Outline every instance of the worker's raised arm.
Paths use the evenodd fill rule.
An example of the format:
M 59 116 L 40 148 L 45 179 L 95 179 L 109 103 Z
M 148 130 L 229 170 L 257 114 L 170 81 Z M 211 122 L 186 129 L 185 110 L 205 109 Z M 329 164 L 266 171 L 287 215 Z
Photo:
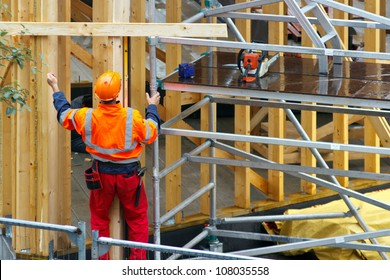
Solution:
M 58 80 L 56 76 L 52 73 L 48 73 L 47 76 L 47 82 L 52 89 L 53 91 L 53 103 L 55 108 L 57 112 L 57 119 L 60 125 L 61 125 L 65 128 L 71 130 L 75 129 L 73 119 L 69 118 L 69 116 L 74 116 L 74 114 L 70 114 L 74 111 L 71 107 L 71 105 L 69 102 L 66 98 L 63 92 L 59 90 L 58 84 Z
M 58 85 L 58 81 L 56 77 L 53 73 L 48 73 L 47 76 L 47 82 L 51 87 L 53 91 L 53 93 L 58 92 L 60 91 Z

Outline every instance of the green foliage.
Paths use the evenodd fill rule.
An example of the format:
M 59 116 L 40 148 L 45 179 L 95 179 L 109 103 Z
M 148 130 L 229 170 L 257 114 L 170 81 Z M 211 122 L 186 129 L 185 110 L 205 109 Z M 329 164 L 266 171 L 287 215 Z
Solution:
M 34 75 L 37 71 L 36 62 L 32 56 L 30 49 L 21 42 L 13 40 L 11 36 L 7 36 L 8 32 L 5 30 L 0 30 L 0 71 L 2 76 L 0 76 L 0 102 L 5 102 L 7 105 L 6 114 L 9 115 L 14 114 L 17 110 L 25 108 L 25 109 L 30 110 L 30 109 L 27 103 L 29 94 L 29 90 L 20 86 L 16 80 L 7 84 L 6 83 L 6 77 L 12 65 L 17 65 L 21 70 L 27 65 L 31 64 L 31 70 Z M 7 13 L 7 6 L 0 4 L 0 10 Z

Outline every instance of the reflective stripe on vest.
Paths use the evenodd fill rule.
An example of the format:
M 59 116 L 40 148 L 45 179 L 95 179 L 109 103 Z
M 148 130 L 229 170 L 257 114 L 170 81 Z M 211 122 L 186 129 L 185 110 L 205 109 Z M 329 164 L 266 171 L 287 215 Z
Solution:
M 71 119 L 74 129 L 76 126 L 74 121 L 74 117 L 75 113 L 79 110 L 70 108 L 66 110 L 61 113 L 60 118 L 60 123 L 63 124 L 69 112 L 69 111 L 73 110 L 71 114 L 68 119 Z
M 142 152 L 139 157 L 135 158 L 131 158 L 123 160 L 115 160 L 115 163 L 119 163 L 124 164 L 136 162 L 141 160 L 142 156 Z M 94 154 L 89 154 L 91 155 L 93 159 L 98 160 L 103 162 L 107 162 L 110 161 L 105 158 L 100 157 Z
M 146 130 L 147 128 L 145 139 L 144 138 L 143 143 L 147 143 L 150 140 L 151 136 L 151 130 L 152 130 L 150 126 L 149 122 L 152 122 L 155 126 L 157 129 L 158 125 L 153 119 L 147 119 L 146 122 Z
M 128 152 L 134 149 L 138 145 L 138 141 L 131 142 L 132 136 L 132 132 L 133 126 L 132 128 L 133 119 L 132 108 L 127 108 L 127 113 L 125 133 L 124 145 L 124 149 L 110 148 L 103 148 L 92 143 L 92 115 L 93 109 L 88 109 L 86 116 L 85 123 L 85 144 L 89 147 L 95 150 L 100 153 L 105 154 L 109 154 L 107 155 L 123 152 Z

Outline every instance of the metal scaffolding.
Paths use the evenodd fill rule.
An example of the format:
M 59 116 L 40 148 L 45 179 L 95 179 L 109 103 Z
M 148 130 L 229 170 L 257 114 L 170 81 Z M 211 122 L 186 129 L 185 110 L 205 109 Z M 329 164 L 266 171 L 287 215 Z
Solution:
M 152 94 L 157 92 L 156 67 L 156 45 L 165 43 L 214 47 L 219 48 L 248 49 L 316 55 L 318 59 L 320 94 L 312 95 L 283 92 L 274 93 L 261 88 L 257 91 L 246 89 L 229 89 L 193 84 L 180 85 L 162 79 L 160 82 L 166 90 L 195 92 L 209 94 L 205 98 L 162 125 L 161 134 L 207 139 L 204 143 L 190 152 L 185 154 L 175 163 L 160 170 L 159 163 L 159 144 L 157 139 L 154 145 L 153 167 L 154 197 L 154 244 L 161 244 L 160 231 L 161 225 L 173 217 L 192 202 L 210 191 L 210 218 L 209 226 L 184 247 L 191 248 L 208 236 L 238 238 L 288 243 L 286 244 L 233 252 L 240 255 L 255 256 L 271 253 L 318 246 L 328 246 L 377 251 L 382 259 L 388 259 L 386 252 L 390 252 L 390 246 L 380 244 L 376 238 L 390 235 L 389 230 L 371 231 L 356 207 L 351 201 L 350 196 L 389 211 L 390 205 L 349 189 L 343 188 L 335 176 L 363 178 L 379 180 L 389 180 L 390 175 L 366 172 L 336 170 L 329 167 L 317 149 L 321 149 L 390 155 L 389 148 L 312 141 L 291 110 L 309 110 L 334 113 L 359 114 L 370 116 L 389 116 L 390 100 L 361 99 L 327 95 L 328 89 L 328 56 L 333 58 L 335 75 L 340 71 L 343 57 L 371 58 L 385 60 L 390 60 L 390 54 L 374 52 L 343 50 L 335 26 L 344 26 L 380 29 L 390 29 L 390 19 L 349 6 L 326 0 L 306 0 L 306 5 L 302 6 L 296 0 L 260 0 L 226 6 L 222 6 L 218 1 L 205 1 L 210 5 L 184 22 L 194 22 L 206 17 L 222 17 L 240 42 L 166 37 L 149 38 L 151 71 L 150 81 Z M 284 215 L 251 217 L 217 218 L 216 211 L 216 165 L 223 165 L 278 170 L 337 192 L 348 208 L 348 212 L 321 214 L 289 216 Z M 215 132 L 214 108 L 213 103 L 237 104 L 249 106 L 258 106 L 274 108 L 283 108 L 303 140 L 296 140 Z M 254 233 L 219 230 L 218 226 L 225 223 L 256 223 L 300 219 L 329 219 L 338 217 L 354 217 L 365 233 L 319 239 L 312 239 Z M 187 162 L 209 163 L 210 182 L 204 186 L 191 196 L 165 214 L 161 215 L 159 197 L 160 180 L 173 170 Z M 287 22 L 298 22 L 307 33 L 315 47 L 288 46 L 245 42 L 231 18 Z M 225 140 L 309 148 L 320 167 L 295 166 L 276 163 L 257 155 L 247 153 L 220 141 Z M 210 131 L 200 131 L 171 128 L 176 123 L 204 106 L 209 106 L 210 114 Z M 244 9 L 271 4 L 283 1 L 289 8 L 292 16 L 270 15 L 236 12 Z M 322 5 L 362 17 L 371 21 L 345 20 L 329 19 Z M 214 157 L 215 149 L 220 149 L 233 155 L 243 158 L 243 160 L 228 160 Z M 327 33 L 321 38 L 311 24 L 320 24 Z M 210 150 L 210 157 L 198 156 L 206 149 Z M 154 1 L 150 0 L 151 21 L 153 18 Z M 321 174 L 327 176 L 327 181 L 309 174 Z M 370 239 L 372 244 L 354 242 L 363 239 Z M 300 102 L 315 102 L 321 105 L 300 104 Z M 333 44 L 331 49 L 325 45 L 329 40 Z M 310 10 L 315 17 L 305 16 Z M 155 258 L 160 259 L 159 251 L 155 253 Z M 341 87 L 335 80 L 335 88 Z M 233 97 L 247 97 L 242 99 Z

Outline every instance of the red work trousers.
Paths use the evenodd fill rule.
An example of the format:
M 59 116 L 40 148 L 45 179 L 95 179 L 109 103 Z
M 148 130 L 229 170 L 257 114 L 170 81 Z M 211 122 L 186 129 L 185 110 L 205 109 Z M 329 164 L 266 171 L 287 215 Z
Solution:
M 90 195 L 90 214 L 91 230 L 99 230 L 99 237 L 110 237 L 110 232 L 109 228 L 110 222 L 109 211 L 116 193 L 123 208 L 125 219 L 128 226 L 128 239 L 134 241 L 148 243 L 148 216 L 147 214 L 148 204 L 143 182 L 142 181 L 141 190 L 138 206 L 135 206 L 136 190 L 139 183 L 142 178 L 136 175 L 130 176 L 126 174 L 112 174 L 100 173 L 101 188 L 96 190 L 91 190 Z M 130 259 L 146 260 L 146 251 L 141 249 L 132 249 L 130 251 Z M 109 259 L 109 254 L 107 253 L 99 257 L 99 259 Z

